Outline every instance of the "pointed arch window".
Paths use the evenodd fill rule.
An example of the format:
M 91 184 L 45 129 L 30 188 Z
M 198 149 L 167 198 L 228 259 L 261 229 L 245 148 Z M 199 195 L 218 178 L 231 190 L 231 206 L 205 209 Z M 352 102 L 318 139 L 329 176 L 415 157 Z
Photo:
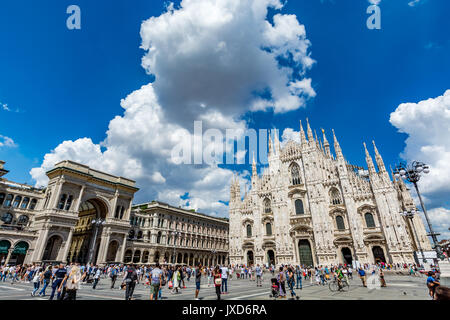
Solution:
M 300 169 L 299 165 L 296 163 L 292 163 L 290 167 L 291 181 L 292 185 L 296 185 L 301 184 Z
M 345 225 L 344 220 L 342 216 L 338 215 L 337 217 L 336 215 L 336 221 L 337 229 L 340 230 L 345 230 Z
M 266 214 L 270 214 L 272 212 L 271 207 L 271 203 L 270 199 L 266 198 L 264 201 L 264 213 Z
M 295 199 L 295 209 L 296 215 L 299 215 L 304 214 L 304 208 L 303 201 L 301 199 L 297 199 L 296 201 Z
M 375 224 L 374 218 L 372 214 L 368 212 L 364 214 L 365 219 L 367 228 L 374 228 L 376 227 Z
M 248 224 L 246 228 L 247 232 L 247 237 L 252 237 L 252 228 L 250 224 Z
M 342 203 L 342 202 L 341 198 L 340 193 L 336 188 L 332 188 L 330 191 L 330 203 L 333 205 L 338 205 Z

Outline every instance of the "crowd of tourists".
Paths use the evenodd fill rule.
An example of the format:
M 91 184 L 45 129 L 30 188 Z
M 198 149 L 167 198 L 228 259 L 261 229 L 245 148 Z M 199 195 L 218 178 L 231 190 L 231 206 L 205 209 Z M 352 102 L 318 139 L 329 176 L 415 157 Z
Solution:
M 150 289 L 150 300 L 157 300 L 162 298 L 163 289 L 170 294 L 178 294 L 186 290 L 186 282 L 195 281 L 194 298 L 198 300 L 202 284 L 208 288 L 213 287 L 219 301 L 222 295 L 228 294 L 228 281 L 235 279 L 239 281 L 246 279 L 254 281 L 257 287 L 262 287 L 264 277 L 271 277 L 272 288 L 276 285 L 277 297 L 284 300 L 289 292 L 292 299 L 298 299 L 297 290 L 302 290 L 304 282 L 314 285 L 326 285 L 331 281 L 337 281 L 340 291 L 344 282 L 348 283 L 353 279 L 354 275 L 360 278 L 363 287 L 367 287 L 367 279 L 378 279 L 380 287 L 387 287 L 384 271 L 402 271 L 415 276 L 420 274 L 421 267 L 414 264 L 388 264 L 384 263 L 359 265 L 356 269 L 351 265 L 341 264 L 337 265 L 310 267 L 304 266 L 284 265 L 277 267 L 269 264 L 216 266 L 203 266 L 199 264 L 195 266 L 152 265 L 116 264 L 101 266 L 91 264 L 81 265 L 77 263 L 72 264 L 0 266 L 0 281 L 9 281 L 13 284 L 17 282 L 33 283 L 33 289 L 31 295 L 45 297 L 49 292 L 49 299 L 70 300 L 75 300 L 77 292 L 81 284 L 90 285 L 95 290 L 100 281 L 107 281 L 111 289 L 117 288 L 124 289 L 125 300 L 132 300 L 135 287 L 140 284 Z M 431 299 L 437 299 L 442 291 L 439 284 L 439 268 L 433 268 L 428 275 L 427 284 Z

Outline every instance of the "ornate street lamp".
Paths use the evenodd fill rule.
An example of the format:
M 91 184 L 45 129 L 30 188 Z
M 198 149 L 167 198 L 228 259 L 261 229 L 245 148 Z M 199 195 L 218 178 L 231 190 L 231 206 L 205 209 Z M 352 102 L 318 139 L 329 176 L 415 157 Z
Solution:
M 172 231 L 171 234 L 174 238 L 174 249 L 173 260 L 173 264 L 177 263 L 176 262 L 176 241 L 177 237 L 180 237 L 181 236 L 181 232 L 177 231 Z
M 437 254 L 438 258 L 442 259 L 442 254 L 440 246 L 438 243 L 437 236 L 441 234 L 435 233 L 434 232 L 424 204 L 418 187 L 418 181 L 420 180 L 422 173 L 427 174 L 430 172 L 429 166 L 422 162 L 414 161 L 408 165 L 405 163 L 401 163 L 397 165 L 394 171 L 394 176 L 397 178 L 401 178 L 408 181 L 413 184 L 416 190 L 423 211 L 429 228 L 430 233 L 427 235 L 432 237 L 434 248 Z
M 98 232 L 101 226 L 102 226 L 106 223 L 105 220 L 98 218 L 100 219 L 93 219 L 92 221 L 92 225 L 93 225 L 95 230 L 93 239 L 92 244 L 90 249 L 89 258 L 89 264 L 93 263 L 92 262 L 95 246 L 98 234 Z
M 421 254 L 422 259 L 425 264 L 427 261 L 424 256 L 422 248 L 420 244 L 420 240 L 417 235 L 417 234 L 413 220 L 414 217 L 417 212 L 415 209 L 412 209 L 412 210 L 400 212 L 401 215 L 409 219 L 410 219 L 411 225 L 413 230 L 414 236 L 416 239 L 418 248 Z M 420 267 L 420 260 L 419 260 L 416 255 L 416 262 Z

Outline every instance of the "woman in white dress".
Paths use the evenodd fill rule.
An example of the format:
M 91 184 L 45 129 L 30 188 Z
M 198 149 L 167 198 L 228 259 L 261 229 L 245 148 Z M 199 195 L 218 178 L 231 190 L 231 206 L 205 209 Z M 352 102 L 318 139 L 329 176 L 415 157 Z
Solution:
M 82 277 L 79 266 L 77 265 L 73 265 L 70 270 L 69 274 L 66 275 L 60 286 L 58 290 L 59 291 L 63 290 L 63 284 L 65 287 L 65 294 L 63 298 L 61 299 L 68 300 L 76 300 L 76 293 L 80 286 L 80 282 Z
M 173 274 L 172 280 L 173 286 L 172 294 L 173 293 L 178 293 L 179 281 L 181 277 L 180 271 L 178 266 L 178 268 L 176 268 Z

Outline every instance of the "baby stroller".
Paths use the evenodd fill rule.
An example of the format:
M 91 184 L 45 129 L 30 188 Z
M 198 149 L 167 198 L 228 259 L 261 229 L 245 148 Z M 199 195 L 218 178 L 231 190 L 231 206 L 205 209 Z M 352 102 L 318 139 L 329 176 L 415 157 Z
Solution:
M 272 278 L 271 281 L 271 293 L 270 297 L 275 298 L 275 299 L 279 297 L 279 283 L 277 279 L 278 278 Z

